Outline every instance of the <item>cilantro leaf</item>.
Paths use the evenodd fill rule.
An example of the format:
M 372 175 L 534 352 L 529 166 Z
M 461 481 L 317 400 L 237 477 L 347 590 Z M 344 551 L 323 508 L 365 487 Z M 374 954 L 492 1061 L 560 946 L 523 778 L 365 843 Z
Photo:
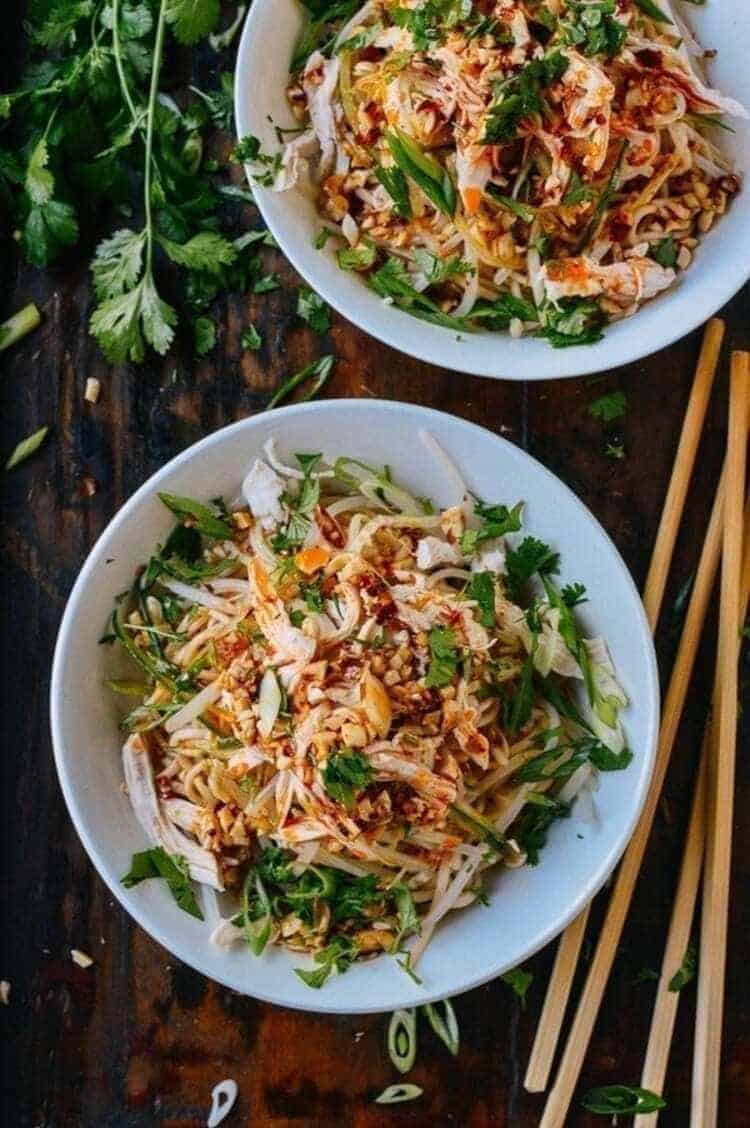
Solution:
M 329 795 L 348 810 L 353 811 L 357 795 L 369 785 L 375 771 L 361 753 L 346 748 L 329 756 L 325 769 L 322 773 L 324 786 Z
M 220 73 L 218 88 L 205 92 L 193 85 L 189 88 L 200 98 L 214 125 L 227 131 L 231 129 L 234 109 L 234 75 L 230 72 L 225 71 Z
M 664 268 L 675 268 L 677 264 L 678 253 L 678 249 L 672 234 L 657 243 L 652 244 L 649 253 L 651 258 Z
M 557 573 L 559 566 L 559 554 L 548 545 L 534 537 L 530 536 L 521 541 L 517 548 L 509 550 L 506 554 L 505 566 L 506 570 L 505 585 L 509 598 L 516 603 L 520 602 L 526 584 L 536 573 L 549 575 Z
M 313 970 L 301 969 L 294 969 L 297 975 L 307 986 L 319 990 L 334 971 L 340 973 L 344 972 L 356 959 L 358 950 L 355 942 L 345 936 L 338 936 L 330 945 L 315 954 L 313 958 L 318 967 Z
M 146 273 L 134 289 L 101 303 L 93 313 L 90 325 L 91 332 L 97 339 L 107 359 L 114 363 L 120 363 L 127 360 L 142 361 L 145 354 L 144 341 L 150 344 L 161 356 L 166 353 L 173 339 L 177 315 L 175 310 L 158 295 L 151 273 Z
M 142 270 L 145 239 L 145 231 L 136 232 L 126 228 L 117 230 L 113 235 L 99 244 L 91 268 L 95 293 L 100 301 L 112 298 L 134 288 L 137 284 Z
M 428 642 L 431 658 L 424 684 L 429 687 L 441 688 L 447 686 L 456 675 L 460 656 L 456 644 L 455 632 L 451 628 L 444 626 L 432 626 L 428 636 Z
M 474 512 L 481 519 L 482 523 L 479 529 L 465 530 L 460 539 L 460 547 L 465 556 L 474 553 L 479 546 L 486 541 L 500 537 L 510 532 L 517 532 L 521 527 L 521 515 L 524 502 L 519 502 L 510 510 L 503 504 L 487 505 L 479 499 L 475 501 Z
M 592 344 L 601 340 L 603 336 L 602 329 L 607 322 L 607 317 L 594 299 L 575 297 L 562 299 L 556 304 L 548 304 L 543 308 L 541 317 L 543 326 L 537 335 L 548 339 L 553 346 L 558 348 Z
M 607 423 L 611 422 L 625 415 L 627 407 L 627 399 L 625 393 L 620 390 L 616 390 L 603 395 L 589 405 L 587 409 L 589 414 L 593 417 Z
M 535 113 L 541 113 L 544 109 L 543 90 L 561 78 L 567 70 L 569 59 L 558 49 L 540 59 L 533 59 L 516 75 L 501 84 L 499 89 L 500 99 L 490 106 L 486 116 L 483 143 L 490 144 L 511 140 L 516 137 L 519 128 L 524 119 Z
M 482 624 L 489 628 L 495 625 L 495 587 L 493 574 L 489 571 L 474 573 L 465 591 L 466 597 L 477 602 L 479 609 L 479 617 Z
M 189 46 L 194 44 L 215 30 L 220 14 L 219 0 L 168 0 L 166 19 L 171 26 L 174 34 L 179 43 Z
M 46 204 L 52 199 L 55 186 L 54 176 L 48 167 L 49 161 L 49 152 L 46 138 L 42 137 L 38 142 L 32 152 L 27 166 L 25 178 L 25 189 L 33 204 L 40 205 Z
M 516 318 L 522 321 L 538 321 L 538 312 L 536 306 L 531 302 L 517 297 L 511 294 L 503 294 L 491 301 L 480 300 L 474 305 L 467 316 L 473 322 L 478 321 L 489 329 L 498 330 L 507 329 L 511 320 Z
M 596 3 L 588 4 L 573 2 L 569 4 L 568 18 L 561 26 L 565 42 L 575 47 L 588 57 L 603 53 L 611 58 L 619 53 L 627 36 L 627 27 L 614 18 L 616 11 L 615 0 L 600 0 Z
M 691 941 L 688 945 L 679 968 L 671 978 L 668 986 L 669 992 L 679 992 L 690 982 L 695 978 L 697 967 L 697 952 L 695 944 Z
M 202 316 L 197 318 L 193 322 L 193 333 L 194 349 L 197 356 L 202 357 L 206 355 L 215 347 L 217 335 L 215 322 L 209 317 Z
M 526 1001 L 526 994 L 530 986 L 534 979 L 533 973 L 527 971 L 520 967 L 505 972 L 500 978 L 503 982 L 510 986 L 514 993 L 518 998 L 521 1005 L 521 1009 L 525 1009 Z
M 356 246 L 342 248 L 337 251 L 337 260 L 340 267 L 346 270 L 362 270 L 367 269 L 374 264 L 377 254 L 377 250 L 374 243 L 368 239 L 362 239 Z
M 133 855 L 129 872 L 120 880 L 126 888 L 131 888 L 144 880 L 158 877 L 164 879 L 178 906 L 184 911 L 200 920 L 204 919 L 191 885 L 187 863 L 181 856 L 170 855 L 160 846 Z
M 390 891 L 395 903 L 399 929 L 393 948 L 397 949 L 401 946 L 401 942 L 409 936 L 420 931 L 420 922 L 416 907 L 410 890 L 403 882 L 399 882 L 391 887 Z
M 45 203 L 31 206 L 22 229 L 22 246 L 27 259 L 34 265 L 43 267 L 49 264 L 56 256 L 61 248 L 73 245 L 78 239 L 79 229 L 75 213 L 71 204 L 57 199 L 50 199 Z
M 425 276 L 430 285 L 437 285 L 452 277 L 474 273 L 474 268 L 468 263 L 457 257 L 446 259 L 441 258 L 421 247 L 414 250 L 414 260 L 418 268 Z
M 262 346 L 262 337 L 255 325 L 251 323 L 243 332 L 241 336 L 241 343 L 243 347 L 250 350 L 257 351 Z
M 616 1084 L 592 1089 L 581 1099 L 582 1106 L 589 1111 L 597 1114 L 610 1116 L 621 1115 L 643 1115 L 666 1108 L 666 1102 L 658 1095 L 648 1090 L 633 1086 Z M 636 0 L 640 7 L 643 0 Z
M 163 236 L 158 237 L 159 243 L 172 261 L 190 270 L 207 272 L 211 274 L 220 274 L 225 266 L 231 266 L 237 259 L 237 251 L 232 243 L 216 232 L 203 231 L 197 234 L 183 244 L 178 244 Z
M 330 325 L 330 311 L 326 302 L 314 291 L 303 286 L 298 292 L 296 315 L 306 322 L 316 333 L 321 334 L 328 332 Z

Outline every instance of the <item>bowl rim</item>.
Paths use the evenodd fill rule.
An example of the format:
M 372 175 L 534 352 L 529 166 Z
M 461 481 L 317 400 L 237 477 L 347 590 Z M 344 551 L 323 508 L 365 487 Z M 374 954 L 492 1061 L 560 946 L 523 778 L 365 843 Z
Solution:
M 245 991 L 228 975 L 219 974 L 204 963 L 201 953 L 180 937 L 174 942 L 160 925 L 151 919 L 146 903 L 130 897 L 101 854 L 94 836 L 88 832 L 84 811 L 86 803 L 77 796 L 67 770 L 68 753 L 64 733 L 64 669 L 70 639 L 81 611 L 81 602 L 110 537 L 148 499 L 152 498 L 161 480 L 203 452 L 222 443 L 228 436 L 257 427 L 270 418 L 281 419 L 301 415 L 324 415 L 330 412 L 356 412 L 374 408 L 389 414 L 409 414 L 424 425 L 443 421 L 489 437 L 535 464 L 535 470 L 566 494 L 583 519 L 590 522 L 618 565 L 634 599 L 637 627 L 634 634 L 644 646 L 643 686 L 639 698 L 647 717 L 647 735 L 642 747 L 643 765 L 633 793 L 632 811 L 619 839 L 613 843 L 565 913 L 538 934 L 514 962 L 496 966 L 452 988 L 450 993 L 415 988 L 404 976 L 404 1007 L 423 1005 L 458 995 L 494 980 L 510 967 L 526 961 L 565 929 L 600 891 L 622 857 L 643 810 L 654 773 L 660 717 L 660 685 L 653 639 L 641 598 L 626 564 L 607 531 L 569 486 L 524 449 L 480 425 L 437 409 L 379 399 L 341 399 L 294 404 L 241 419 L 212 433 L 186 448 L 149 476 L 106 524 L 86 556 L 68 598 L 55 643 L 49 694 L 50 724 L 55 765 L 67 809 L 79 838 L 97 874 L 130 917 L 170 954 L 212 981 L 263 1002 L 315 1013 L 349 1014 L 382 1013 L 384 1008 L 377 1005 L 359 1006 L 329 1003 L 317 992 L 309 1002 L 292 1002 L 266 990 Z
M 738 253 L 722 264 L 722 269 L 712 271 L 711 286 L 705 286 L 699 297 L 682 293 L 679 275 L 675 285 L 641 307 L 634 316 L 614 323 L 600 343 L 554 350 L 550 345 L 538 352 L 527 349 L 532 338 L 513 339 L 506 333 L 471 334 L 474 341 L 486 344 L 486 348 L 462 349 L 453 348 L 455 333 L 424 323 L 399 310 L 399 320 L 380 320 L 367 308 L 350 309 L 345 294 L 332 277 L 330 283 L 325 270 L 317 272 L 313 258 L 306 261 L 301 247 L 287 232 L 276 214 L 277 193 L 252 183 L 248 165 L 244 168 L 261 216 L 288 261 L 310 287 L 342 316 L 368 335 L 412 358 L 450 370 L 497 379 L 532 381 L 585 376 L 644 360 L 693 332 L 733 298 L 750 278 L 750 260 Z M 237 49 L 234 91 L 234 116 L 238 138 L 258 131 L 248 127 L 249 105 L 246 95 L 252 63 L 252 41 L 266 8 L 277 0 L 255 0 L 246 17 Z M 499 372 L 492 343 L 501 346 L 508 356 L 501 361 L 504 370 Z M 413 326 L 408 343 L 403 339 L 409 332 L 400 325 Z M 692 271 L 701 270 L 700 262 L 693 263 Z M 440 337 L 426 331 L 438 329 Z

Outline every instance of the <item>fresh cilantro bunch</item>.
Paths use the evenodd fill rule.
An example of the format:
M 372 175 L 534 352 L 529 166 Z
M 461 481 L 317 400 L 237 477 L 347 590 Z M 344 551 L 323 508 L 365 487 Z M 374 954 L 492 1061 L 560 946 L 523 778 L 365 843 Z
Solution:
M 193 87 L 187 99 L 176 100 L 163 78 L 166 54 L 195 44 L 214 33 L 220 17 L 219 0 L 33 0 L 27 25 L 30 51 L 18 88 L 1 97 L 0 199 L 12 216 L 21 250 L 29 262 L 45 268 L 82 237 L 82 229 L 100 220 L 113 224 L 97 246 L 91 269 L 96 302 L 90 328 L 110 362 L 143 361 L 148 346 L 163 355 L 172 344 L 181 315 L 190 315 L 195 352 L 202 356 L 216 344 L 216 328 L 204 311 L 222 289 L 263 290 L 276 288 L 276 279 L 263 276 L 255 244 L 267 238 L 264 231 L 233 239 L 222 231 L 223 202 L 230 193 L 247 200 L 250 194 L 219 182 L 217 163 L 205 155 L 204 135 L 207 129 L 230 127 L 233 76 L 221 73 L 217 89 L 205 92 Z M 161 274 L 169 262 L 179 283 L 165 296 Z

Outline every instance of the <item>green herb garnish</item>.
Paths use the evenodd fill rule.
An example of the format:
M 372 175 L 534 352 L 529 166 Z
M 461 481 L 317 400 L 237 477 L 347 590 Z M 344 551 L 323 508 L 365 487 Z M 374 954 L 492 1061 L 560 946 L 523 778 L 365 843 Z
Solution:
M 29 436 L 25 439 L 18 443 L 10 455 L 5 464 L 5 469 L 9 471 L 30 457 L 37 451 L 44 441 L 49 431 L 50 427 L 45 425 Z
M 330 325 L 330 311 L 326 302 L 314 291 L 303 286 L 298 292 L 296 312 L 298 317 L 307 323 L 314 332 L 321 334 L 328 332 Z
M 568 68 L 568 59 L 560 50 L 552 52 L 541 59 L 532 60 L 516 75 L 501 84 L 498 91 L 499 99 L 490 107 L 486 117 L 483 144 L 493 144 L 514 139 L 522 122 L 531 115 L 544 112 L 545 105 L 543 95 L 544 89 L 560 79 Z
M 449 216 L 454 215 L 456 204 L 456 194 L 454 185 L 448 173 L 439 162 L 424 152 L 415 140 L 398 128 L 387 131 L 385 136 L 395 163 L 407 177 L 414 181 L 438 210 Z
M 627 407 L 627 399 L 625 393 L 620 390 L 616 390 L 603 395 L 589 405 L 587 411 L 593 417 L 605 423 L 611 422 L 625 415 Z
M 518 967 L 505 973 L 500 977 L 503 982 L 510 986 L 514 993 L 520 1001 L 521 1009 L 525 1009 L 526 1003 L 526 995 L 529 988 L 534 979 L 533 973 L 529 972 L 522 968 Z
M 331 798 L 340 803 L 349 811 L 354 809 L 357 796 L 369 785 L 375 773 L 371 765 L 361 753 L 348 749 L 343 749 L 330 755 L 322 775 L 324 786 Z
M 695 944 L 691 941 L 688 945 L 679 968 L 671 978 L 668 986 L 669 992 L 679 992 L 690 982 L 695 978 L 697 967 L 697 950 Z
M 586 1093 L 581 1102 L 582 1106 L 589 1111 L 597 1114 L 610 1116 L 623 1115 L 644 1115 L 668 1107 L 662 1097 L 648 1090 L 633 1086 L 617 1084 L 595 1088 Z
M 171 856 L 160 846 L 133 855 L 129 872 L 120 881 L 127 888 L 131 888 L 144 880 L 155 878 L 161 878 L 165 880 L 169 889 L 177 904 L 182 910 L 198 919 L 203 920 L 203 915 L 197 902 L 191 885 L 187 863 L 181 856 Z
M 457 673 L 460 655 L 456 645 L 456 638 L 455 633 L 451 628 L 444 626 L 435 626 L 430 629 L 428 637 L 428 642 L 430 653 L 430 661 L 424 684 L 429 687 L 441 688 L 449 685 Z

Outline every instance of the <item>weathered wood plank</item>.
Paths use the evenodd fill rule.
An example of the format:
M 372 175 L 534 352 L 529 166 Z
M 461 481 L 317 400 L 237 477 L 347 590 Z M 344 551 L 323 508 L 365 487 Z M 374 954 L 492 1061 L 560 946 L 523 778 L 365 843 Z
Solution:
M 271 295 L 232 298 L 216 307 L 220 344 L 205 361 L 195 362 L 187 355 L 152 361 L 139 371 L 106 366 L 86 333 L 90 299 L 83 256 L 45 275 L 22 267 L 2 298 L 5 313 L 34 298 L 45 313 L 43 327 L 2 359 L 0 451 L 48 421 L 53 435 L 34 459 L 3 479 L 4 618 L 1 693 L 4 942 L 1 975 L 12 983 L 11 1006 L 3 1012 L 8 1120 L 19 1128 L 193 1128 L 205 1122 L 211 1086 L 231 1076 L 241 1085 L 237 1110 L 228 1124 L 380 1127 L 396 1123 L 529 1128 L 538 1122 L 542 1102 L 523 1093 L 521 1079 L 553 952 L 549 948 L 528 963 L 536 977 L 525 1013 L 503 983 L 488 985 L 457 1000 L 463 1048 L 455 1063 L 426 1027 L 413 1080 L 426 1090 L 418 1105 L 380 1110 L 371 1099 L 394 1078 L 385 1050 L 386 1017 L 327 1018 L 281 1010 L 235 995 L 180 965 L 131 923 L 96 876 L 71 827 L 55 778 L 48 733 L 47 687 L 52 648 L 64 601 L 87 550 L 116 509 L 159 466 L 201 436 L 261 408 L 283 377 L 327 351 L 340 358 L 325 394 L 333 396 L 375 396 L 433 406 L 484 425 L 525 448 L 566 481 L 610 531 L 639 584 L 644 577 L 700 342 L 696 333 L 656 356 L 596 381 L 562 381 L 525 386 L 462 376 L 413 361 L 364 336 L 336 314 L 326 337 L 319 339 L 295 317 L 297 279 L 278 251 L 263 249 L 267 269 L 279 271 L 284 287 Z M 710 646 L 702 657 L 654 836 L 581 1085 L 637 1080 L 653 994 L 652 984 L 633 982 L 641 968 L 658 966 L 689 803 L 690 787 L 712 674 Z M 744 954 L 749 927 L 750 780 L 740 761 L 725 1040 L 722 1127 L 737 1128 L 746 1122 L 750 1068 L 747 1034 L 750 993 Z M 674 652 L 668 608 L 695 565 L 725 440 L 724 392 L 715 398 L 675 562 L 659 644 L 663 677 Z M 687 1121 L 693 1001 L 689 988 L 683 1001 L 669 1076 L 665 1128 L 682 1128 Z M 622 427 L 626 459 L 606 458 L 603 430 L 585 406 L 611 386 L 624 389 L 630 405 Z M 747 290 L 727 308 L 728 345 L 748 347 L 750 294 Z M 251 320 L 261 329 L 264 344 L 257 354 L 241 349 L 240 334 Z M 88 375 L 102 380 L 102 397 L 95 407 L 82 401 Z M 84 972 L 68 959 L 71 946 L 91 952 L 97 964 Z M 575 1109 L 571 1128 L 602 1122 Z M 93 497 L 84 490 L 87 477 L 97 482 Z M 745 709 L 744 747 L 750 733 Z

